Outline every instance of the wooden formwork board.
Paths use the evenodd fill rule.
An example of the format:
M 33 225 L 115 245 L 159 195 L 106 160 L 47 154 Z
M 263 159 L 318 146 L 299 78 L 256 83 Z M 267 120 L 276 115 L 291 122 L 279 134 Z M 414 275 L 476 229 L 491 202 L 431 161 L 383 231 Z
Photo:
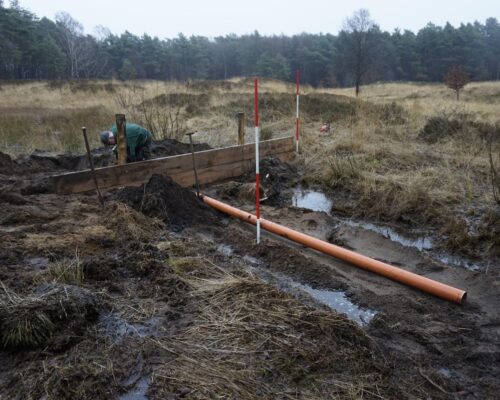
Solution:
M 124 186 L 137 186 L 145 182 L 155 173 L 169 176 L 182 186 L 189 186 L 194 184 L 194 177 L 192 165 L 192 158 L 191 153 L 166 157 L 140 162 L 94 169 L 100 189 Z M 199 182 L 205 184 L 241 175 L 252 170 L 255 154 L 255 143 L 244 145 L 196 152 L 195 156 Z M 51 176 L 51 182 L 55 192 L 61 194 L 79 193 L 95 189 L 90 170 L 86 170 Z M 285 161 L 293 154 L 293 137 L 274 139 L 261 142 L 259 148 L 261 158 L 272 156 Z

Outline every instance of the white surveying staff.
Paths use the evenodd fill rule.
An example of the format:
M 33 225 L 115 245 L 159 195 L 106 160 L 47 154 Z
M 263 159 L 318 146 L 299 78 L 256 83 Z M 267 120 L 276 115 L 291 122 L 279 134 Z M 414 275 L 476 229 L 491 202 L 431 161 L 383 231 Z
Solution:
M 255 125 L 255 147 L 256 169 L 256 219 L 256 226 L 257 244 L 261 243 L 260 242 L 260 179 L 259 156 L 259 122 L 258 99 L 258 80 L 256 77 L 254 80 L 254 103 Z

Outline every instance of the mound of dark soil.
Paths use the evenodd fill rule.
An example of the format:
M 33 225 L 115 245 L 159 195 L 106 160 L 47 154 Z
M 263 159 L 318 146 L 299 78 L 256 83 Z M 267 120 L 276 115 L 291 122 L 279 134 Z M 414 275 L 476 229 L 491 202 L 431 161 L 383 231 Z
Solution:
M 119 191 L 115 196 L 117 200 L 125 203 L 148 216 L 158 218 L 164 221 L 172 230 L 179 230 L 186 227 L 198 224 L 212 224 L 216 223 L 217 219 L 215 212 L 198 199 L 194 192 L 189 189 L 183 188 L 170 178 L 155 173 L 148 182 L 140 187 L 136 188 L 125 188 Z
M 190 151 L 190 144 L 180 142 L 174 139 L 165 139 L 152 142 L 151 151 L 153 158 L 170 156 L 175 155 L 189 153 Z M 194 152 L 208 150 L 212 148 L 209 145 L 205 143 L 193 144 Z
M 9 155 L 4 153 L 0 152 L 0 174 L 10 175 L 12 172 L 15 164 Z
M 296 167 L 287 163 L 281 161 L 277 158 L 266 158 L 261 161 L 260 168 L 263 186 L 268 199 L 266 201 L 268 205 L 278 206 L 286 203 L 290 199 L 286 199 L 285 190 L 296 185 L 299 178 L 299 175 Z
M 70 152 L 51 152 L 40 150 L 35 150 L 31 154 L 21 155 L 17 159 L 13 159 L 7 154 L 0 152 L 0 175 L 24 175 L 42 173 L 56 173 L 66 171 L 80 171 L 90 168 L 87 155 Z M 166 139 L 153 142 L 151 147 L 151 151 L 153 158 L 163 157 L 188 153 L 190 152 L 190 145 L 171 139 Z M 91 151 L 94 166 L 97 168 L 109 166 L 115 164 L 115 156 L 110 148 L 100 147 Z M 210 150 L 210 145 L 203 143 L 193 145 L 195 151 Z M 43 193 L 47 190 L 35 190 L 36 193 Z
M 277 158 L 266 158 L 261 160 L 260 165 L 261 185 L 260 192 L 262 197 L 266 197 L 266 205 L 279 206 L 289 203 L 291 199 L 291 192 L 286 190 L 297 185 L 299 178 L 299 174 L 296 167 L 292 165 L 282 161 Z M 245 201 L 249 201 L 253 202 L 255 199 L 255 184 L 253 181 L 255 177 L 253 173 L 247 173 L 239 182 L 233 181 L 227 182 L 221 185 L 217 190 L 217 194 L 220 198 L 228 200 L 236 198 Z

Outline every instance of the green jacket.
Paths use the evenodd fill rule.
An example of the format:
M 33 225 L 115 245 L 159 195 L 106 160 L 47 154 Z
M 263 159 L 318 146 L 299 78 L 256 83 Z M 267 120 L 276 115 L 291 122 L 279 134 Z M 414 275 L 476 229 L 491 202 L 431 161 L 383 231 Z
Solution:
M 126 129 L 127 152 L 131 160 L 135 160 L 137 151 L 139 148 L 150 145 L 152 137 L 151 133 L 148 130 L 137 124 L 126 122 Z M 116 137 L 117 134 L 117 128 L 115 123 L 111 129 L 111 130 Z

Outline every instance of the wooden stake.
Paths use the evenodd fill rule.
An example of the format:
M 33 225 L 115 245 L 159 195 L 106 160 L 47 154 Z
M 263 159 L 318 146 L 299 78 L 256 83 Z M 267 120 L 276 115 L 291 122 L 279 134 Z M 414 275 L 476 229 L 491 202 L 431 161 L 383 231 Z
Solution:
M 118 161 L 118 165 L 122 165 L 127 163 L 127 152 L 126 129 L 126 119 L 124 114 L 117 114 L 115 115 L 117 130 L 117 139 Z

